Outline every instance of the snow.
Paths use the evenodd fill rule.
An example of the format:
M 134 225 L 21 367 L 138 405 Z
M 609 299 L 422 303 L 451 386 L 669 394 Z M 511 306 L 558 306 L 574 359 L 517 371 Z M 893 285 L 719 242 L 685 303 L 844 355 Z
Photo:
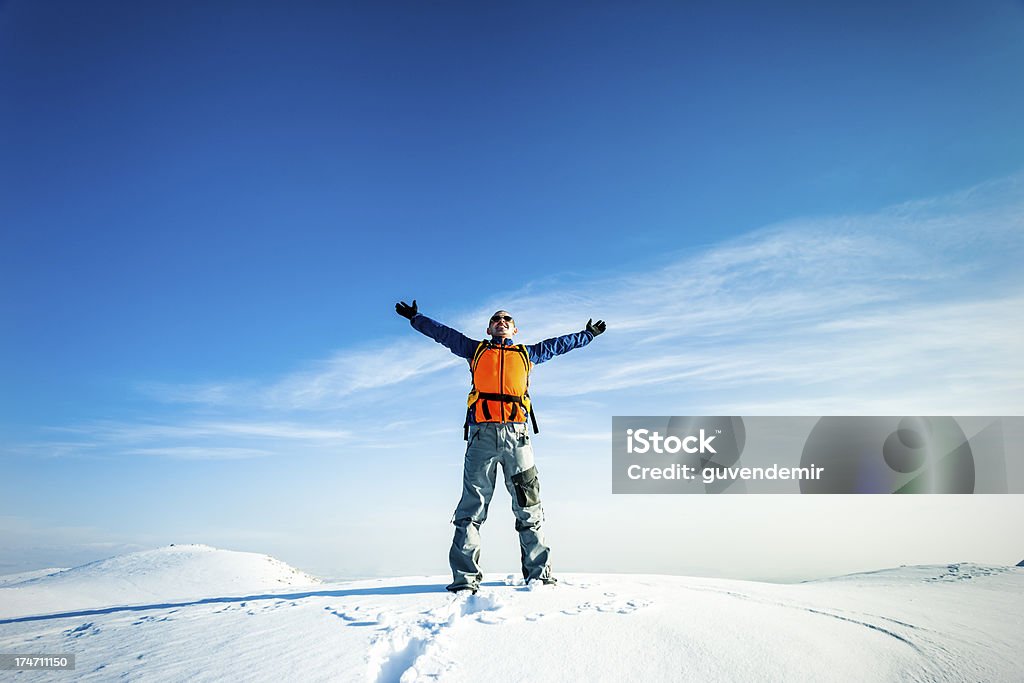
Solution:
M 719 579 L 650 575 L 562 574 L 558 586 L 525 585 L 514 575 L 487 575 L 478 595 L 446 593 L 447 575 L 323 583 L 268 556 L 196 546 L 174 546 L 117 557 L 68 570 L 48 570 L 0 578 L 0 653 L 77 655 L 75 672 L 60 672 L 61 680 L 294 680 L 395 682 L 430 681 L 700 680 L 1019 681 L 1024 675 L 1024 569 L 963 563 L 898 568 L 790 585 Z M 52 680 L 53 672 L 18 672 L 17 681 Z
M 16 575 L 27 578 L 16 582 L 0 583 L 0 618 L 32 612 L 77 611 L 114 605 L 136 605 L 207 597 L 211 595 L 232 595 L 244 592 L 320 583 L 317 579 L 301 572 L 267 555 L 219 550 L 206 545 L 173 545 L 168 547 L 123 555 L 65 570 L 54 570 Z
M 48 568 L 0 576 L 0 587 L 33 579 L 40 578 L 61 572 L 66 571 L 66 568 Z

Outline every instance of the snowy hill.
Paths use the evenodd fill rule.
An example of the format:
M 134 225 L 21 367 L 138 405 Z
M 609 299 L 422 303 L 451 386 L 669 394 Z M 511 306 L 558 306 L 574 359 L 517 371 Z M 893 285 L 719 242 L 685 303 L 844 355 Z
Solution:
M 45 570 L 16 575 L 9 578 L 20 579 L 0 584 L 0 618 L 34 612 L 71 611 L 102 607 L 179 600 L 216 595 L 231 595 L 289 587 L 319 584 L 318 580 L 266 555 L 222 550 L 203 545 L 174 545 L 157 549 L 123 555 L 64 570 Z
M 0 584 L 0 653 L 75 653 L 76 671 L 60 673 L 61 680 L 109 680 L 120 677 L 162 681 L 206 680 L 399 681 L 673 681 L 682 680 L 1019 681 L 1024 673 L 1024 637 L 1018 617 L 1024 610 L 1024 569 L 963 563 L 899 568 L 790 585 L 718 579 L 644 575 L 563 574 L 558 587 L 526 586 L 510 575 L 488 576 L 477 596 L 451 596 L 444 591 L 446 576 L 395 578 L 324 584 L 267 556 L 217 550 L 203 546 L 174 546 Z M 25 672 L 18 680 L 51 680 L 54 674 Z
M 65 568 L 50 568 L 0 576 L 0 587 L 43 577 L 65 571 Z

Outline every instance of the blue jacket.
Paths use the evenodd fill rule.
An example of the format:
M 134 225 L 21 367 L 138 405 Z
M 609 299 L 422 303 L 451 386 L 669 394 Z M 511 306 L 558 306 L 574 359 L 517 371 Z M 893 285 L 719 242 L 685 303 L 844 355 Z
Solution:
M 418 313 L 410 321 L 413 328 L 449 349 L 455 355 L 471 360 L 481 340 L 473 340 L 460 332 Z M 531 362 L 536 365 L 547 361 L 556 356 L 587 345 L 594 338 L 590 332 L 583 331 L 548 339 L 532 345 L 526 345 Z M 512 345 L 512 339 L 493 338 L 491 342 Z
M 454 354 L 471 361 L 475 352 L 481 341 L 472 339 L 458 331 L 444 325 L 421 314 L 417 314 L 410 321 L 413 328 L 449 349 Z M 525 347 L 533 364 L 540 364 L 556 356 L 587 345 L 593 338 L 592 333 L 585 331 L 554 337 Z M 512 339 L 492 338 L 491 342 L 513 345 Z M 475 419 L 472 410 L 467 410 L 467 424 L 475 424 Z

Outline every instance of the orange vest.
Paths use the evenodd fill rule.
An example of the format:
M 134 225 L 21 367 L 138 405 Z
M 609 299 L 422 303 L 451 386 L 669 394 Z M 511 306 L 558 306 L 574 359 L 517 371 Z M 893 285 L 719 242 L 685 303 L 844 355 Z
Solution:
M 470 363 L 472 378 L 472 389 L 466 402 L 477 423 L 492 422 L 525 422 L 532 409 L 528 393 L 529 375 L 532 365 L 525 345 L 503 345 L 485 341 L 480 343 Z

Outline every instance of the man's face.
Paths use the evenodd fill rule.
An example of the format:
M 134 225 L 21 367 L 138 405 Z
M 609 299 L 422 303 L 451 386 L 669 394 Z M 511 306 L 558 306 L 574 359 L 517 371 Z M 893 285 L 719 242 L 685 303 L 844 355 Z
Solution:
M 512 317 L 507 311 L 499 310 L 491 317 L 487 332 L 491 337 L 506 338 L 512 338 L 518 331 Z

